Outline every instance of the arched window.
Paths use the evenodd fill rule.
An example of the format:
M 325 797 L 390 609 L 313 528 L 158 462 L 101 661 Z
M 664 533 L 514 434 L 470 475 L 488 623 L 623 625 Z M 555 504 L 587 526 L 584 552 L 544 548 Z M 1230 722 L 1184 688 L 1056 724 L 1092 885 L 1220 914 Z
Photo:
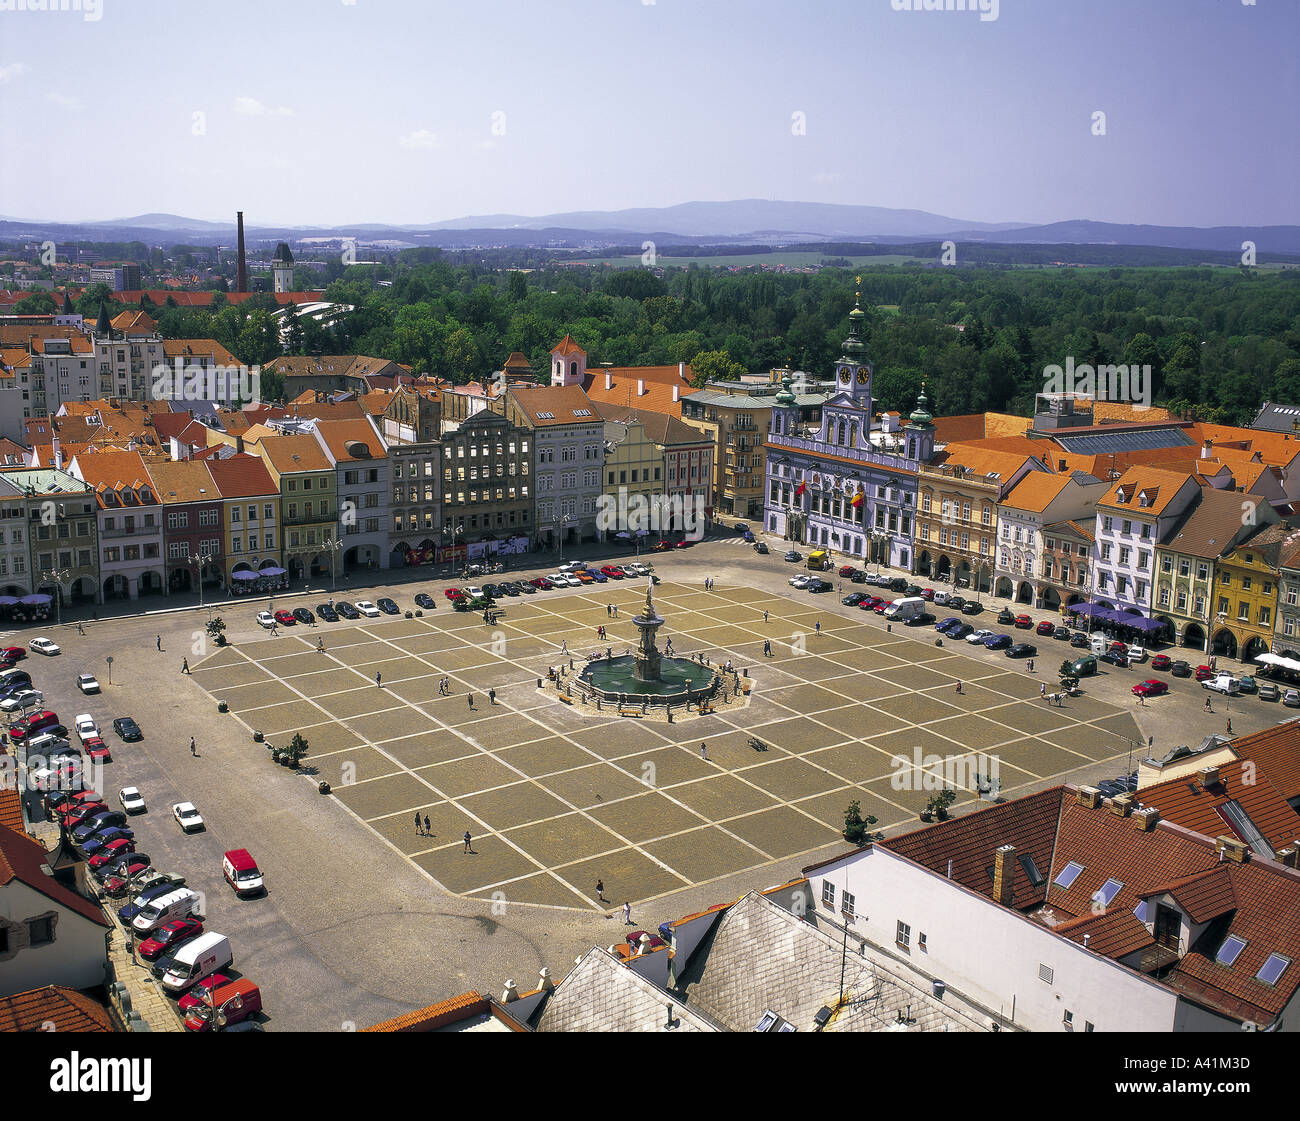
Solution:
M 575 380 L 578 376 L 578 363 L 575 361 L 570 364 L 570 376 Z

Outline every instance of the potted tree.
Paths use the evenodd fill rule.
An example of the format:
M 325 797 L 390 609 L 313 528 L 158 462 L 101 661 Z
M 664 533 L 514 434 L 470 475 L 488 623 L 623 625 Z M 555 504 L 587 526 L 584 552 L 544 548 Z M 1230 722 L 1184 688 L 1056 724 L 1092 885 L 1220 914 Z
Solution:
M 946 787 L 931 796 L 926 807 L 936 820 L 941 821 L 948 819 L 948 809 L 956 800 L 956 792 Z
M 876 838 L 880 835 L 870 833 L 866 827 L 876 824 L 878 819 L 871 815 L 863 816 L 860 807 L 860 801 L 855 799 L 850 804 L 845 813 L 845 826 L 842 834 L 847 842 L 862 845 Z
M 221 617 L 212 617 L 206 624 L 206 632 L 217 646 L 224 646 L 226 643 L 225 635 L 226 625 Z
M 308 742 L 300 733 L 296 733 L 285 751 L 289 761 L 286 765 L 300 766 L 302 759 L 308 754 L 309 746 Z

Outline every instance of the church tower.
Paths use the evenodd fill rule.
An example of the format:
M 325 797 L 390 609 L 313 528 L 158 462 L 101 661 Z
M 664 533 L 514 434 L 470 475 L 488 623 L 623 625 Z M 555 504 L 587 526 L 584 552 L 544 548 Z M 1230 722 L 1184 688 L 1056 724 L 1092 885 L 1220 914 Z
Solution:
M 561 386 L 584 385 L 587 360 L 586 352 L 574 341 L 571 335 L 567 334 L 551 352 L 552 364 L 551 383 L 552 387 Z
M 277 293 L 289 292 L 293 290 L 293 274 L 294 260 L 287 243 L 283 242 L 278 244 L 272 259 L 273 285 L 273 291 Z

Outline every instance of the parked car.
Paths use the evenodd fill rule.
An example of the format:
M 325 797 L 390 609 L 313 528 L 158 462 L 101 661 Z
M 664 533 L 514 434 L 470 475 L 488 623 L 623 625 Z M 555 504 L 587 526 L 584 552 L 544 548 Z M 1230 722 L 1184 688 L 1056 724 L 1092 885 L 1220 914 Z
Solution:
M 1236 695 L 1240 690 L 1237 682 L 1230 673 L 1220 673 L 1201 682 L 1203 689 L 1216 692 L 1229 696 Z
M 1006 652 L 1006 656 L 1010 658 L 1031 658 L 1037 656 L 1037 646 L 1027 643 L 1016 643 L 1007 648 Z
M 1186 661 L 1180 660 L 1172 661 L 1170 668 L 1171 676 L 1184 678 L 1192 676 L 1192 668 Z
M 754 547 L 755 552 L 761 555 L 767 555 L 770 551 L 766 543 L 760 540 L 755 542 L 753 547 Z
M 1016 614 L 1011 609 L 1004 607 L 999 612 L 996 618 L 997 624 L 1003 626 L 1014 626 L 1016 622 Z
M 184 877 L 163 873 L 156 873 L 147 877 L 139 883 L 137 895 L 130 903 L 118 909 L 118 917 L 124 924 L 130 924 L 143 908 L 152 901 L 183 886 L 185 881 Z
M 1214 676 L 1214 671 L 1206 664 L 1202 664 L 1197 666 L 1194 673 L 1195 680 L 1202 683 Z
M 1260 700 L 1275 702 L 1280 698 L 1280 689 L 1275 683 L 1269 682 L 1265 682 L 1259 686 L 1258 692 L 1258 696 Z
M 376 605 L 384 614 L 395 615 L 400 614 L 400 610 L 395 601 L 388 597 L 382 597 L 376 600 Z
M 258 625 L 266 629 L 269 629 L 276 624 L 274 617 L 270 612 L 264 611 L 256 613 L 256 621 Z
M 995 632 L 987 629 L 976 629 L 966 637 L 965 641 L 973 645 L 982 645 L 988 638 L 995 637 Z
M 1014 623 L 1014 627 L 1021 629 L 1029 629 L 1034 626 L 1033 621 L 1030 616 L 1024 614 L 1020 614 L 1015 617 Z
M 675 543 L 674 548 L 679 549 L 686 549 L 694 546 L 695 542 L 684 537 L 683 539 Z
M 38 637 L 33 639 L 29 642 L 29 646 L 32 651 L 47 656 L 53 656 L 61 653 L 61 649 L 56 643 L 49 639 L 44 637 Z
M 1054 640 L 1067 642 L 1072 640 L 1073 636 L 1072 632 L 1066 627 L 1058 625 L 1053 629 L 1052 637 Z
M 811 593 L 823 593 L 831 591 L 833 586 L 830 582 L 814 577 L 808 581 L 804 587 L 805 590 Z
M 1135 695 L 1142 697 L 1152 697 L 1166 694 L 1169 688 L 1166 682 L 1156 679 L 1148 679 L 1133 686 L 1131 692 Z
M 130 855 L 136 851 L 132 840 L 125 838 L 118 838 L 107 845 L 88 860 L 88 865 L 92 871 L 103 869 L 114 857 Z
M 113 727 L 116 733 L 123 741 L 130 742 L 138 741 L 143 739 L 142 731 L 132 717 L 128 716 L 114 718 Z
M 1295 689 L 1288 689 L 1283 692 L 1282 699 L 1282 704 L 1288 707 L 1293 707 L 1300 708 L 1300 692 Z
M 935 624 L 935 630 L 941 633 L 947 634 L 952 629 L 958 626 L 962 625 L 962 619 L 958 616 L 948 616 Z
M 292 613 L 295 619 L 300 623 L 304 625 L 310 625 L 315 622 L 315 617 L 311 611 L 304 607 L 299 607 L 294 609 Z
M 356 606 L 346 601 L 338 601 L 336 604 L 336 609 L 339 615 L 343 618 L 353 621 L 361 618 L 361 613 Z
M 924 588 L 919 591 L 919 596 L 928 602 L 933 602 L 935 594 L 934 588 Z
M 1127 656 L 1130 662 L 1141 663 L 1145 661 L 1148 655 L 1146 648 L 1139 644 L 1130 644 L 1127 649 Z
M 120 789 L 118 797 L 124 811 L 129 814 L 143 813 L 147 811 L 147 806 L 144 798 L 139 789 L 133 786 L 129 786 Z
M 1100 660 L 1106 662 L 1119 668 L 1127 668 L 1128 662 L 1125 652 L 1112 650 L 1108 650 L 1098 656 Z
M 1096 674 L 1098 669 L 1098 660 L 1096 656 L 1088 655 L 1077 660 L 1071 664 L 1070 669 L 1071 674 L 1076 677 L 1082 677 Z
M 962 596 L 954 594 L 950 594 L 946 600 L 946 604 L 950 609 L 959 611 L 964 608 L 967 602 Z M 938 601 L 936 596 L 936 603 Z
M 192 1031 L 207 1031 L 212 1029 L 214 1018 L 219 1029 L 230 1030 L 236 1026 L 248 1023 L 250 1018 L 261 1011 L 262 1005 L 260 989 L 249 979 L 241 979 L 213 990 L 209 1003 L 197 1003 L 188 1009 L 184 1022 L 185 1029 Z
M 920 612 L 904 619 L 904 625 L 910 627 L 915 627 L 931 625 L 935 622 L 935 614 L 928 612 Z
M 95 676 L 89 673 L 82 673 L 77 676 L 76 683 L 78 689 L 84 694 L 97 694 L 101 691 L 100 686 Z
M 150 961 L 157 959 L 165 950 L 179 946 L 184 941 L 203 933 L 203 923 L 198 919 L 192 916 L 167 922 L 153 932 L 150 937 L 141 942 L 136 948 L 139 955 Z
M 788 579 L 788 585 L 801 590 L 807 586 L 811 578 L 808 574 L 800 573 Z
M 416 594 L 414 598 L 415 605 L 423 609 L 436 609 L 436 602 L 428 593 L 422 592 Z
M 797 551 L 792 549 L 786 552 L 783 559 L 787 562 L 795 563 L 800 561 L 803 559 L 801 554 Z
M 368 618 L 380 618 L 381 612 L 377 606 L 372 602 L 367 600 L 361 600 L 356 603 L 355 607 L 361 614 Z
M 1238 689 L 1241 694 L 1257 694 L 1259 686 L 1255 678 L 1250 675 L 1244 675 L 1237 680 Z
M 0 702 L 0 712 L 12 713 L 41 705 L 44 698 L 42 693 L 38 690 L 23 688 L 4 695 Z
M 223 857 L 222 869 L 224 878 L 239 897 L 265 893 L 265 887 L 262 874 L 250 853 L 244 849 L 226 851 Z
M 297 621 L 291 611 L 285 609 L 281 609 L 274 612 L 273 618 L 277 624 L 284 626 L 295 626 Z
M 82 748 L 87 757 L 100 762 L 107 763 L 112 761 L 111 750 L 104 740 L 98 736 L 94 736 L 82 741 Z
M 961 614 L 971 616 L 979 614 L 984 610 L 983 604 L 978 601 L 966 601 L 961 608 Z
M 1156 654 L 1152 659 L 1151 669 L 1160 672 L 1168 671 L 1173 664 L 1173 660 L 1166 654 Z
M 80 741 L 84 743 L 86 739 L 99 736 L 99 730 L 93 717 L 89 714 L 79 714 L 74 719 L 74 726 Z
M 1035 632 L 1038 636 L 1047 637 L 1051 637 L 1055 631 L 1055 625 L 1049 620 L 1043 620 L 1036 625 Z
M 52 728 L 58 725 L 58 717 L 54 712 L 47 710 L 42 710 L 30 714 L 10 726 L 8 735 L 15 742 L 20 742 L 48 728 Z
M 125 840 L 134 843 L 134 830 L 125 827 L 109 825 L 99 829 L 79 843 L 79 847 L 86 856 L 90 857 L 99 852 L 107 850 L 118 841 Z
M 861 604 L 863 600 L 867 598 L 866 593 L 858 592 L 852 592 L 842 598 L 841 603 L 846 606 L 855 607 Z M 3 703 L 0 703 L 1 708 Z
M 205 828 L 203 820 L 193 803 L 187 801 L 177 803 L 172 805 L 172 814 L 184 833 L 200 831 Z
M 947 591 L 939 590 L 934 593 L 932 601 L 936 606 L 948 606 L 951 596 Z
M 339 616 L 335 610 L 327 603 L 317 605 L 316 611 L 317 615 L 324 621 L 331 622 L 338 622 Z
M 945 632 L 949 640 L 959 640 L 968 638 L 973 633 L 974 629 L 970 624 L 963 621 Z

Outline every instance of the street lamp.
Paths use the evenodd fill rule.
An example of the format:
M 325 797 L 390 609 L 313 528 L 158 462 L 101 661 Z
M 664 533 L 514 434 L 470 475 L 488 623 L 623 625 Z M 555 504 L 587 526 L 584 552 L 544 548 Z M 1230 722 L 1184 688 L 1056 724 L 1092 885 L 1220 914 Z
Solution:
M 71 580 L 73 574 L 70 569 L 55 569 L 41 573 L 41 579 L 43 583 L 50 582 L 54 583 L 55 593 L 54 597 L 56 605 L 56 624 L 61 624 L 61 602 L 62 598 L 61 583 Z
M 555 516 L 552 520 L 553 524 L 557 527 L 556 531 L 559 554 L 559 562 L 563 563 L 563 540 L 565 528 L 576 519 L 571 515 L 566 513 L 564 514 Z
M 323 548 L 330 555 L 331 578 L 331 591 L 336 590 L 336 576 L 335 555 L 339 553 L 343 546 L 341 541 L 327 537 L 323 542 Z
M 189 563 L 196 566 L 196 573 L 200 599 L 200 607 L 204 607 L 203 595 L 202 572 L 203 565 L 207 563 L 211 558 L 211 554 L 199 552 L 199 554 L 187 557 Z

